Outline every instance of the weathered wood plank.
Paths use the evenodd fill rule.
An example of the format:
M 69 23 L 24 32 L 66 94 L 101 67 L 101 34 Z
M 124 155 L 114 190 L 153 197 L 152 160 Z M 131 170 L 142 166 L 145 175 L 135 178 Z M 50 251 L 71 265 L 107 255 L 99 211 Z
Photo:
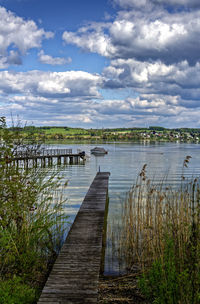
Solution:
M 107 196 L 109 175 L 111 175 L 107 172 L 98 172 L 88 191 L 77 215 L 64 244 L 58 257 L 55 263 L 37 304 L 86 304 L 93 304 L 97 303 L 99 273 L 101 264 L 102 244 L 104 220 Z
M 45 167 L 47 162 L 49 166 L 53 164 L 53 159 L 56 160 L 58 165 L 61 165 L 62 161 L 65 164 L 69 163 L 70 164 L 76 164 L 80 163 L 84 164 L 84 163 L 86 159 L 84 150 L 76 153 L 72 153 L 72 149 L 46 149 L 48 150 L 35 151 L 37 150 L 23 151 L 13 151 L 13 155 L 9 158 L 9 162 L 13 162 L 18 164 L 19 166 L 19 162 L 23 162 L 24 166 L 28 168 L 31 159 L 31 163 L 32 167 L 37 165 L 37 161 L 39 161 L 42 167 Z

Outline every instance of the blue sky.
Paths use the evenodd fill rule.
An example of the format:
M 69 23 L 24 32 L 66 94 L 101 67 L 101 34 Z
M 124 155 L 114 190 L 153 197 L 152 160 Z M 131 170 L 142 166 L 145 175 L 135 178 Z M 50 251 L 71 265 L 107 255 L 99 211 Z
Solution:
M 49 39 L 43 42 L 42 49 L 49 54 L 54 57 L 60 56 L 61 57 L 73 58 L 70 63 L 58 66 L 52 66 L 40 63 L 37 58 L 38 49 L 29 50 L 29 53 L 23 61 L 23 66 L 15 67 L 15 70 L 22 71 L 27 71 L 31 69 L 49 70 L 56 71 L 63 71 L 73 69 L 77 70 L 82 69 L 93 73 L 101 71 L 105 64 L 106 59 L 94 54 L 89 54 L 82 51 L 72 45 L 65 45 L 62 38 L 62 35 L 65 30 L 76 31 L 81 26 L 88 23 L 90 21 L 105 21 L 105 16 L 114 13 L 111 5 L 107 5 L 107 0 L 97 1 L 88 0 L 84 1 L 76 0 L 72 1 L 60 0 L 54 1 L 42 0 L 0 0 L 0 4 L 16 14 L 18 16 L 26 20 L 33 20 L 37 24 L 39 28 L 43 28 L 47 31 L 52 31 L 54 34 L 54 39 Z
M 85 0 L 59 0 L 55 1 L 39 0 L 0 0 L 0 116 L 6 116 L 9 123 L 11 115 L 28 124 L 40 125 L 79 126 L 87 128 L 104 127 L 130 127 L 156 125 L 167 127 L 200 127 L 200 0 L 103 0 L 99 1 Z

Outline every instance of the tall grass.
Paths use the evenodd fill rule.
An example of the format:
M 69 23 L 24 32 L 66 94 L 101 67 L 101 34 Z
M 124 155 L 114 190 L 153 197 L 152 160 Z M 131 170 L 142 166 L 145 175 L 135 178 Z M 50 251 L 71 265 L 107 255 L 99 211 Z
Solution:
M 196 178 L 187 183 L 183 173 L 181 179 L 179 189 L 174 189 L 165 186 L 164 180 L 157 186 L 146 177 L 146 165 L 144 165 L 136 184 L 133 186 L 128 194 L 122 210 L 122 221 L 118 230 L 113 232 L 114 244 L 118 239 L 118 258 L 126 263 L 127 270 L 131 271 L 136 265 L 139 266 L 143 274 L 143 279 L 140 280 L 140 285 L 147 297 L 156 303 L 199 303 L 200 299 L 200 293 L 199 289 L 200 283 L 200 180 Z M 188 155 L 183 164 L 183 168 L 187 166 L 190 158 Z
M 3 118 L 0 125 L 0 137 L 2 141 L 0 145 L 0 160 L 0 295 L 1 293 L 0 302 L 8 304 L 15 303 L 35 303 L 38 293 L 44 283 L 49 270 L 62 244 L 64 232 L 66 226 L 67 218 L 63 208 L 65 201 L 62 197 L 61 192 L 57 190 L 60 186 L 60 181 L 57 170 L 53 171 L 46 171 L 35 168 L 28 170 L 24 170 L 17 167 L 9 160 L 16 145 L 16 134 L 14 135 L 8 131 L 5 125 Z

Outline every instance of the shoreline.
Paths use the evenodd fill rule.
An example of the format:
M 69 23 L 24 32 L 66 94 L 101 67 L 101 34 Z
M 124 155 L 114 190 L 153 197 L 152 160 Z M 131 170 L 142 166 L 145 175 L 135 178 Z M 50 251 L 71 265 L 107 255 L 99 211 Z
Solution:
M 99 285 L 99 289 L 98 304 L 149 304 L 149 303 L 141 293 L 137 285 L 138 284 L 137 279 L 137 278 L 139 274 L 138 272 L 134 272 L 129 274 L 123 275 L 113 276 L 107 275 L 109 276 L 103 276 L 105 275 L 100 276 Z

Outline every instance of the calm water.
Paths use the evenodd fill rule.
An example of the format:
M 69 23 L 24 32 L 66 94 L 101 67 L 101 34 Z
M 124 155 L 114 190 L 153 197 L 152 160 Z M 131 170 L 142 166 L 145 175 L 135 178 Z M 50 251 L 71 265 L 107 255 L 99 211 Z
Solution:
M 187 155 L 192 156 L 188 168 L 184 168 L 184 176 L 189 178 L 199 176 L 200 174 L 200 144 L 180 143 L 109 143 L 104 144 L 97 144 L 108 150 L 108 154 L 104 156 L 98 156 L 90 155 L 90 150 L 97 145 L 95 144 L 62 144 L 50 145 L 54 148 L 72 148 L 75 153 L 79 148 L 87 153 L 90 157 L 84 165 L 69 165 L 61 167 L 61 172 L 63 176 L 63 182 L 69 180 L 68 186 L 64 193 L 68 197 L 68 201 L 66 205 L 66 211 L 70 216 L 72 222 L 87 191 L 99 168 L 102 171 L 108 171 L 111 173 L 109 183 L 109 208 L 108 221 L 111 223 L 113 219 L 119 217 L 119 211 L 121 203 L 125 197 L 127 192 L 135 181 L 144 164 L 147 164 L 147 176 L 157 183 L 165 177 L 167 181 L 172 187 L 176 187 L 180 182 L 184 160 Z M 107 250 L 105 272 L 115 272 L 114 266 L 111 267 L 109 260 L 109 250 Z

